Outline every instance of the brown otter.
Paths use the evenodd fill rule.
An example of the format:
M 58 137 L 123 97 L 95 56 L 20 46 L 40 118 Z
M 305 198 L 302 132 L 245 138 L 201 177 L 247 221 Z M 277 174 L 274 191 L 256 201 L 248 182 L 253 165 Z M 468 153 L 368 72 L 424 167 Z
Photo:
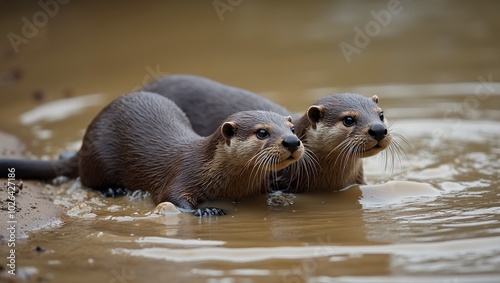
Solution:
M 374 155 L 392 145 L 398 154 L 401 149 L 397 142 L 390 143 L 393 139 L 382 110 L 378 105 L 378 96 L 367 98 L 358 94 L 345 93 L 326 96 L 312 105 L 303 116 L 298 118 L 296 124 L 297 134 L 303 142 L 306 149 L 305 156 L 298 162 L 280 172 L 276 188 L 291 192 L 303 192 L 309 190 L 339 190 L 353 184 L 365 184 L 361 158 Z M 188 75 L 169 75 L 152 82 L 144 87 L 145 90 L 158 93 L 171 99 L 185 112 L 197 132 L 202 135 L 213 130 L 220 121 L 236 111 L 262 109 L 275 111 L 283 115 L 294 115 L 286 109 L 260 96 L 245 90 L 225 85 L 206 78 Z
M 89 126 L 84 137 L 82 147 L 77 155 L 67 160 L 53 161 L 0 160 L 0 169 L 11 167 L 16 168 L 16 178 L 52 178 L 58 175 L 79 176 L 83 185 L 97 189 L 115 188 L 142 189 L 151 193 L 155 203 L 170 201 L 182 210 L 197 215 L 224 215 L 220 208 L 208 208 L 196 209 L 197 204 L 206 200 L 219 199 L 240 200 L 246 196 L 258 193 L 267 189 L 269 185 L 269 172 L 280 170 L 296 161 L 301 157 L 304 150 L 302 143 L 293 133 L 291 118 L 267 111 L 243 111 L 230 116 L 208 137 L 201 137 L 194 132 L 185 114 L 170 100 L 156 94 L 145 92 L 138 92 L 120 96 L 102 110 Z

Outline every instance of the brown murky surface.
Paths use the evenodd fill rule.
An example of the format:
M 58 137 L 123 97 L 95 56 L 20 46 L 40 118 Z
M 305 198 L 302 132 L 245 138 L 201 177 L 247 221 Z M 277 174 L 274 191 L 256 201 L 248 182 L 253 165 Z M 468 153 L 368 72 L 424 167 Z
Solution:
M 498 282 L 500 278 L 500 41 L 499 1 L 375 1 L 356 3 L 352 1 L 288 1 L 282 2 L 222 1 L 228 10 L 219 15 L 211 1 L 200 2 L 174 1 L 131 5 L 121 2 L 91 5 L 79 0 L 52 7 L 53 15 L 43 16 L 44 10 L 35 2 L 27 6 L 5 1 L 0 2 L 0 34 L 5 35 L 0 43 L 0 130 L 20 137 L 34 156 L 52 158 L 62 151 L 77 149 L 85 128 L 98 111 L 114 97 L 137 88 L 154 77 L 170 73 L 198 74 L 255 91 L 296 111 L 303 111 L 318 98 L 334 92 L 353 91 L 368 95 L 377 94 L 394 131 L 401 133 L 410 141 L 406 159 L 396 161 L 382 155 L 366 160 L 366 175 L 371 185 L 336 193 L 262 196 L 236 203 L 217 203 L 231 215 L 209 219 L 199 219 L 165 207 L 157 212 L 146 195 L 107 200 L 74 182 L 46 186 L 46 192 L 55 204 L 62 205 L 67 216 L 61 226 L 34 231 L 16 242 L 17 272 L 36 282 Z M 4 272 L 7 242 L 0 242 Z M 345 57 L 340 45 L 350 48 L 352 55 Z M 9 39 L 12 32 L 18 42 L 13 49 Z M 38 23 L 31 31 L 24 20 Z M 358 28 L 367 35 L 357 35 Z

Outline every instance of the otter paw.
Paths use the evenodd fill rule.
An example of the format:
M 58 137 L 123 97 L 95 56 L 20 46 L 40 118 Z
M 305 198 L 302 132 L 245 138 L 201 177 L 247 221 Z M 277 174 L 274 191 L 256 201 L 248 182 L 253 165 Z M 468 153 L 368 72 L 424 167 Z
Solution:
M 103 197 L 109 197 L 114 198 L 123 196 L 127 195 L 128 191 L 126 189 L 120 188 L 113 188 L 109 187 L 111 188 L 101 189 L 97 190 L 100 192 Z
M 225 215 L 225 213 L 222 209 L 213 207 L 208 207 L 204 208 L 197 209 L 194 211 L 194 215 L 197 216 L 201 217 L 206 216 L 214 216 Z

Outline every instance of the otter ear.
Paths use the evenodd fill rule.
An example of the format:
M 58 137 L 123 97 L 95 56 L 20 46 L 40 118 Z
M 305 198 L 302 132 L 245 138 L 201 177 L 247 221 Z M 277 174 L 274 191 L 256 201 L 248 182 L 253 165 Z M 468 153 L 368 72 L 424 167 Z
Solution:
M 292 119 L 293 120 L 291 116 L 288 116 L 286 117 L 289 122 L 292 123 Z
M 373 95 L 371 98 L 372 101 L 378 104 L 379 100 L 379 97 L 377 95 Z
M 314 129 L 315 127 L 316 129 L 316 124 L 323 118 L 324 114 L 324 108 L 323 106 L 311 105 L 307 111 L 307 115 Z
M 226 141 L 226 145 L 230 145 L 230 139 L 234 136 L 236 132 L 237 124 L 233 122 L 224 122 L 221 128 L 221 131 L 222 135 Z

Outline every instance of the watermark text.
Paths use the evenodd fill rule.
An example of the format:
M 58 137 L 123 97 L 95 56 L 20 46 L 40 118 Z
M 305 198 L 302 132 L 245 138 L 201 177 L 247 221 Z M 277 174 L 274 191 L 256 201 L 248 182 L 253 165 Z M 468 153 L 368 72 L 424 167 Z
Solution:
M 38 33 L 40 28 L 42 28 L 48 24 L 50 18 L 54 17 L 58 14 L 60 10 L 60 6 L 69 3 L 70 0 L 39 0 L 38 3 L 41 9 L 33 14 L 31 18 L 25 17 L 21 18 L 22 25 L 20 34 L 12 32 L 7 33 L 7 37 L 12 46 L 15 53 L 19 53 L 19 48 L 21 44 L 28 44 L 31 39 L 35 37 Z
M 8 194 L 7 199 L 7 212 L 8 210 L 7 227 L 8 232 L 7 241 L 8 252 L 7 261 L 7 272 L 12 275 L 16 275 L 16 224 L 17 226 L 16 213 L 17 209 L 16 202 L 16 198 L 17 190 L 15 182 L 16 181 L 15 176 L 15 168 L 8 168 L 7 191 Z

